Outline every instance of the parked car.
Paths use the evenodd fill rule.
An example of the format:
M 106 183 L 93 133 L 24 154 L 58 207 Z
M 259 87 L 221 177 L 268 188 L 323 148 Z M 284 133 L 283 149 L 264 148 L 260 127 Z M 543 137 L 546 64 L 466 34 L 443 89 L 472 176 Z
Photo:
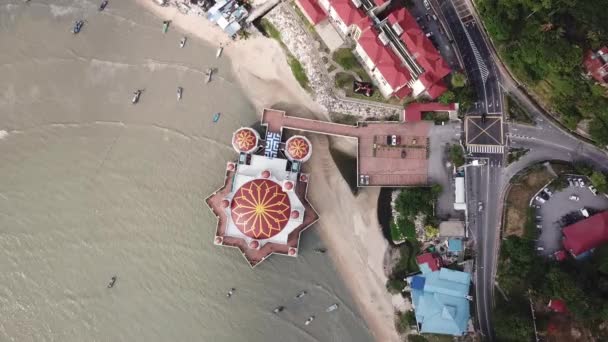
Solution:
M 424 0 L 423 2 L 424 6 L 425 7 L 427 11 L 431 10 L 430 4 L 428 0 Z
M 570 187 L 576 186 L 575 185 L 574 180 L 571 178 L 569 178 L 567 179 Z
M 399 140 L 400 140 L 398 136 L 396 135 L 392 135 L 391 138 L 391 145 L 393 146 L 397 146 L 399 144 Z
M 539 247 L 541 246 L 537 247 L 537 251 L 544 251 L 544 247 Z
M 537 196 L 536 195 L 535 200 L 541 203 L 542 204 L 543 204 L 547 201 L 546 200 L 539 196 Z
M 578 210 L 580 211 L 580 213 L 585 217 L 589 217 L 589 213 L 586 208 L 582 208 Z
M 478 210 L 479 212 L 483 211 L 484 207 L 482 202 L 480 200 L 478 203 Z
M 597 189 L 592 185 L 591 185 L 587 188 L 595 195 L 599 194 L 598 193 Z
M 585 187 L 585 183 L 583 179 L 584 178 L 579 178 L 578 181 L 580 187 Z
M 369 175 L 365 175 L 365 185 L 369 185 L 370 177 Z
M 537 229 L 541 230 L 542 229 L 542 225 L 538 224 L 536 226 Z
M 365 183 L 365 175 L 361 174 L 360 177 L 359 181 L 360 185 L 364 185 Z
M 548 188 L 544 188 L 543 190 L 550 198 L 553 194 Z
M 573 201 L 579 201 L 580 197 L 579 199 L 579 196 L 575 195 L 571 195 L 570 197 L 569 195 L 569 199 Z

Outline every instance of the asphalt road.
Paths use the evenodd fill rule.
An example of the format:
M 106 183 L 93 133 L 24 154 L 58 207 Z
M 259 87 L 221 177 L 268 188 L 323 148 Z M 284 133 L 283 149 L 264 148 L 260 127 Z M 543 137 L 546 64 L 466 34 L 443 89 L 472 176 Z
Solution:
M 476 92 L 478 100 L 470 111 L 473 114 L 477 114 L 486 113 L 490 115 L 501 115 L 503 110 L 502 95 L 499 84 L 500 80 L 499 75 L 493 62 L 492 54 L 483 37 L 481 29 L 476 21 L 471 19 L 468 14 L 456 10 L 461 0 L 447 1 L 449 0 L 436 0 L 434 8 L 441 11 L 441 18 L 444 18 L 462 58 L 465 70 L 468 77 Z

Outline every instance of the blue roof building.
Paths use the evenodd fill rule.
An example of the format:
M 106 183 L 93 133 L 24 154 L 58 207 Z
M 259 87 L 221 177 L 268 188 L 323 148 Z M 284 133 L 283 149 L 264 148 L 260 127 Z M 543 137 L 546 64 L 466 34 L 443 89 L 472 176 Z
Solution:
M 415 310 L 415 315 L 419 331 L 425 333 L 445 334 L 459 336 L 466 334 L 470 316 L 469 301 L 468 297 L 471 277 L 468 273 L 442 268 L 436 271 L 432 271 L 427 268 L 421 274 L 408 278 L 411 289 L 412 300 Z
M 458 253 L 463 251 L 463 244 L 461 239 L 448 239 L 448 250 L 449 252 Z

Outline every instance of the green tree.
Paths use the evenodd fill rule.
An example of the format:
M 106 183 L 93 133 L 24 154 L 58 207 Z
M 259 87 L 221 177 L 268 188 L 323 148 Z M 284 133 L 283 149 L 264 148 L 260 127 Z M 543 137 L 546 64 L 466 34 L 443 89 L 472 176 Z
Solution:
M 456 98 L 455 94 L 454 93 L 450 91 L 445 91 L 440 97 L 439 95 L 438 102 L 439 102 L 443 104 L 449 104 L 453 102 Z
M 454 88 L 459 88 L 463 87 L 466 83 L 467 80 L 465 75 L 463 73 L 457 72 L 453 72 L 451 78 L 451 83 Z
M 590 177 L 591 182 L 597 190 L 603 193 L 607 193 L 608 191 L 608 182 L 606 178 L 606 175 L 598 171 L 593 171 L 593 172 Z

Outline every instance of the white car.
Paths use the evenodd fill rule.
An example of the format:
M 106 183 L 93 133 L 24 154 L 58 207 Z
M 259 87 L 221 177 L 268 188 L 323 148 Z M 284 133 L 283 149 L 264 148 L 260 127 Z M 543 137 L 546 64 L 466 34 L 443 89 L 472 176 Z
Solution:
M 569 185 L 570 187 L 575 186 L 575 183 L 572 178 L 568 178 Z
M 598 193 L 597 189 L 592 185 L 591 185 L 587 188 L 595 195 L 599 194 Z
M 579 178 L 578 181 L 580 187 L 585 187 L 585 183 L 583 179 L 581 178 Z
M 545 200 L 541 197 L 540 196 L 536 196 L 535 199 L 542 204 L 546 202 L 546 200 Z
M 553 194 L 548 188 L 544 188 L 543 190 L 550 198 Z
M 589 217 L 589 213 L 586 208 L 582 208 L 579 210 L 584 217 Z
M 579 199 L 579 196 L 575 195 L 571 195 L 570 197 L 569 195 L 569 199 L 573 201 L 579 201 L 580 197 Z
M 398 145 L 397 137 L 396 135 L 392 135 L 391 138 L 391 145 L 395 146 Z
M 483 211 L 484 207 L 483 208 L 483 204 L 480 200 L 480 202 L 478 202 L 478 210 L 479 212 Z

